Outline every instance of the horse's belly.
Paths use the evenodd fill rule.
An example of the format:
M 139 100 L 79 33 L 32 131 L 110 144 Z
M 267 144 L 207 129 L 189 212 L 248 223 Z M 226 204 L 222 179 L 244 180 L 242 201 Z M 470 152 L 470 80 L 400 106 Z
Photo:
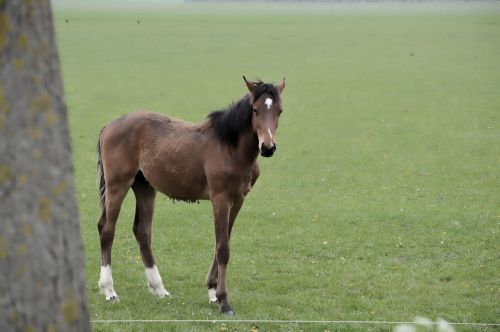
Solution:
M 157 190 L 171 198 L 176 200 L 191 201 L 209 199 L 206 181 L 203 174 L 190 172 L 185 172 L 181 169 L 171 169 L 165 170 L 165 169 L 161 172 L 149 174 L 143 171 L 148 182 Z
M 194 142 L 189 135 L 183 140 L 181 140 L 181 133 L 175 134 L 175 132 L 166 136 L 162 141 L 150 143 L 148 149 L 144 149 L 140 156 L 140 166 L 146 178 L 155 189 L 172 198 L 178 200 L 192 201 L 208 199 L 207 181 L 203 165 L 203 146 Z

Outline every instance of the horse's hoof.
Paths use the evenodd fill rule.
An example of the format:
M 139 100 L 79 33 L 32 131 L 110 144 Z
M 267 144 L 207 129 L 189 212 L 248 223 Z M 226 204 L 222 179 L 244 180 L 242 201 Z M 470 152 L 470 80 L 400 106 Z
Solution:
M 108 302 L 112 303 L 119 302 L 119 300 L 118 296 L 114 295 L 113 295 L 108 298 L 107 299 Z
M 171 297 L 171 295 L 167 290 L 163 288 L 163 289 L 158 290 L 154 292 L 152 292 L 152 293 L 160 298 Z
M 170 293 L 166 292 L 168 293 L 162 294 L 158 294 L 158 296 L 157 294 L 158 298 L 162 299 L 166 297 L 169 298 L 171 298 L 172 297 Z
M 153 295 L 157 296 L 160 298 L 171 297 L 171 294 L 165 289 L 163 285 L 158 285 L 154 286 L 148 285 L 148 287 L 150 291 Z
M 109 302 L 118 302 L 119 299 L 118 296 L 114 290 L 106 290 L 102 292 L 105 293 L 106 301 Z
M 229 316 L 234 316 L 235 313 L 229 304 L 226 303 L 222 305 L 220 309 L 221 313 L 227 314 Z

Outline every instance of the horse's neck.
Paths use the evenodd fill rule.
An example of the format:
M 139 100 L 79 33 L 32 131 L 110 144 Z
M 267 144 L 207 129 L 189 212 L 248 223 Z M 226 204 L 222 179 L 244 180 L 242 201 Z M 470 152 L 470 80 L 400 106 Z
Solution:
M 247 162 L 251 165 L 254 163 L 257 158 L 259 151 L 258 144 L 258 140 L 257 138 L 251 129 L 250 129 L 242 133 L 239 139 L 238 146 L 236 151 L 239 157 L 239 159 L 243 160 Z

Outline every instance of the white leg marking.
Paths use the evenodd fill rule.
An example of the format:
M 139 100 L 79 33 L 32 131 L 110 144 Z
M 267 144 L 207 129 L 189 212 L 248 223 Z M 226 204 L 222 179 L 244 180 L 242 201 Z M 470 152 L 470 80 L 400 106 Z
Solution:
M 113 287 L 113 282 L 111 266 L 109 265 L 105 265 L 107 266 L 101 266 L 100 274 L 100 278 L 98 284 L 102 293 L 106 296 L 106 300 L 114 300 L 118 299 L 118 297 Z
M 265 103 L 267 106 L 268 111 L 271 107 L 273 102 L 271 98 L 266 98 Z
M 210 303 L 216 303 L 217 301 L 216 293 L 216 289 L 215 288 L 212 288 L 208 289 L 209 304 Z
M 148 283 L 148 287 L 151 293 L 158 296 L 162 298 L 166 296 L 170 296 L 170 293 L 164 288 L 161 276 L 160 275 L 156 265 L 152 265 L 154 266 L 151 268 L 146 268 L 145 271 L 146 276 Z

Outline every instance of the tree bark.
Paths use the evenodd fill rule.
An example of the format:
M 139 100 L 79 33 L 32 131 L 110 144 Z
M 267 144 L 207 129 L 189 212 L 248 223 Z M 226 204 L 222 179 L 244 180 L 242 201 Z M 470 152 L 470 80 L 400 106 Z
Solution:
M 59 62 L 55 41 L 50 4 L 48 0 L 0 0 L 0 331 L 90 331 L 90 324 L 85 289 L 83 248 L 81 242 L 73 176 L 73 170 Z

